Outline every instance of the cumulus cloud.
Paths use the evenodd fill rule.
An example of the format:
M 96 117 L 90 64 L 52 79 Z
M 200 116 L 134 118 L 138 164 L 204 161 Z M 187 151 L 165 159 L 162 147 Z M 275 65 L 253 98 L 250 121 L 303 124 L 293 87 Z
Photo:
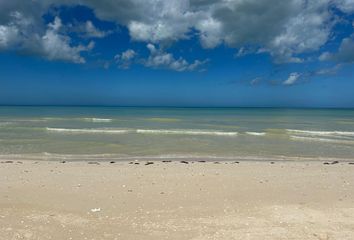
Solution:
M 181 57 L 177 59 L 170 53 L 165 52 L 161 49 L 157 49 L 153 44 L 150 43 L 146 45 L 150 52 L 150 56 L 147 59 L 143 60 L 143 64 L 147 67 L 156 68 L 168 69 L 181 72 L 184 71 L 192 71 L 198 69 L 208 61 L 208 60 L 201 61 L 199 60 L 195 60 L 195 61 L 191 63 Z
M 191 63 L 181 57 L 177 59 L 172 54 L 165 51 L 157 47 L 153 44 L 149 43 L 145 47 L 150 51 L 148 56 L 138 58 L 138 53 L 132 49 L 128 49 L 121 53 L 116 55 L 114 59 L 117 64 L 119 68 L 126 69 L 130 68 L 131 64 L 140 64 L 146 67 L 156 69 L 167 69 L 181 72 L 186 71 L 202 70 L 200 69 L 206 62 L 207 64 L 208 60 L 201 61 L 197 60 Z
M 56 17 L 53 23 L 49 23 L 46 31 L 43 37 L 41 42 L 42 48 L 39 50 L 43 56 L 50 60 L 60 60 L 72 62 L 77 63 L 85 63 L 85 59 L 80 55 L 81 52 L 90 50 L 94 47 L 94 43 L 90 41 L 90 44 L 86 46 L 81 45 L 75 46 L 70 46 L 70 38 L 66 36 L 60 35 L 59 31 L 62 25 L 60 18 Z
M 252 0 L 119 0 L 80 0 L 57 0 L 29 1 L 13 0 L 11 1 L 0 1 L 0 49 L 5 50 L 12 48 L 28 48 L 39 39 L 59 45 L 63 44 L 67 52 L 74 52 L 73 57 L 61 56 L 56 59 L 64 59 L 75 62 L 84 62 L 79 53 L 88 49 L 80 45 L 73 46 L 68 35 L 43 24 L 42 16 L 53 6 L 69 5 L 73 6 L 79 4 L 91 8 L 100 20 L 110 21 L 127 27 L 132 40 L 156 44 L 169 43 L 193 37 L 197 37 L 204 48 L 213 48 L 223 44 L 236 49 L 242 55 L 254 53 L 269 53 L 276 62 L 303 62 L 302 54 L 319 50 L 330 38 L 333 26 L 336 22 L 336 12 L 331 10 L 332 6 L 347 14 L 354 12 L 354 0 L 321 0 L 317 1 L 299 0 L 270 0 L 264 1 Z M 176 59 L 171 55 L 160 51 L 156 56 L 152 56 L 147 64 L 153 66 L 155 61 L 170 62 L 176 63 L 176 69 L 185 67 L 189 64 L 182 58 Z M 90 21 L 86 21 L 80 26 L 82 34 L 88 38 L 104 38 L 109 33 L 99 29 Z M 342 47 L 350 46 L 352 39 L 343 40 Z M 14 16 L 16 13 L 21 16 L 21 21 Z M 57 58 L 50 55 L 50 59 Z M 31 52 L 41 52 L 37 50 Z
M 119 54 L 118 53 L 115 57 L 115 60 L 118 65 L 118 67 L 124 69 L 128 69 L 131 65 L 134 59 L 137 55 L 137 54 L 134 50 L 130 49 L 129 49 Z
M 11 26 L 6 26 L 0 25 L 0 49 L 5 49 L 7 48 L 16 41 L 17 41 L 18 34 L 18 30 L 16 27 L 9 25 Z
M 292 85 L 296 83 L 299 79 L 301 75 L 302 74 L 300 74 L 296 72 L 292 72 L 294 73 L 290 73 L 289 77 L 283 82 L 283 85 Z
M 128 27 L 132 40 L 156 43 L 167 41 L 175 41 L 191 37 L 192 29 L 197 30 L 197 35 L 203 47 L 212 48 L 224 43 L 231 47 L 239 49 L 253 49 L 247 53 L 267 52 L 273 56 L 276 62 L 300 62 L 305 61 L 299 55 L 306 52 L 316 51 L 328 41 L 334 21 L 333 13 L 329 9 L 333 5 L 345 12 L 351 11 L 352 0 L 322 0 L 318 1 L 296 0 L 283 1 L 275 0 L 262 1 L 254 0 L 151 0 L 147 1 L 139 0 L 125 0 L 117 4 L 109 1 L 108 7 L 98 1 L 88 0 L 83 2 L 94 9 L 98 17 L 107 20 L 115 21 Z
M 334 61 L 346 63 L 354 63 L 354 35 L 351 36 L 351 37 L 343 39 L 338 50 L 338 52 L 334 53 L 326 52 L 322 53 L 319 58 L 322 61 Z
M 79 45 L 74 46 L 71 44 L 71 40 L 68 36 L 61 34 L 62 23 L 60 18 L 56 17 L 53 22 L 51 22 L 39 30 L 37 23 L 34 18 L 28 17 L 17 11 L 10 13 L 7 23 L 0 26 L 0 50 L 5 50 L 12 49 L 22 53 L 39 55 L 49 60 L 56 60 L 67 61 L 77 63 L 84 63 L 85 59 L 81 56 L 81 52 L 88 51 L 94 47 L 94 43 L 90 42 L 87 46 Z
M 335 5 L 341 10 L 344 12 L 349 13 L 350 13 L 354 12 L 354 0 L 337 0 L 333 2 L 335 3 Z
M 85 33 L 87 37 L 103 38 L 104 37 L 109 34 L 107 33 L 109 32 L 105 32 L 100 30 L 93 25 L 92 21 L 86 21 L 85 26 Z
M 331 67 L 323 68 L 322 68 L 314 72 L 312 75 L 332 75 L 337 73 L 343 66 L 343 64 L 337 64 Z
M 94 25 L 92 21 L 88 20 L 89 21 L 79 23 L 71 24 L 68 26 L 67 27 L 68 31 L 78 33 L 81 37 L 88 38 L 103 38 L 107 36 L 113 32 L 111 31 L 105 31 L 101 30 Z

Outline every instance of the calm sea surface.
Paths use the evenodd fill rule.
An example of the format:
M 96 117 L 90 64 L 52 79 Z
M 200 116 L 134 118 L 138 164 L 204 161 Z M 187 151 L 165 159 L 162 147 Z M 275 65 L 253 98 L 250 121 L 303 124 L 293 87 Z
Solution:
M 236 159 L 276 159 L 294 160 L 299 158 L 314 159 L 324 158 L 354 160 L 354 110 L 314 109 L 277 109 L 255 108 L 131 108 L 109 107 L 0 107 L 0 158 L 19 158 L 55 160 L 61 159 L 74 160 L 100 160 L 146 158 L 213 158 Z

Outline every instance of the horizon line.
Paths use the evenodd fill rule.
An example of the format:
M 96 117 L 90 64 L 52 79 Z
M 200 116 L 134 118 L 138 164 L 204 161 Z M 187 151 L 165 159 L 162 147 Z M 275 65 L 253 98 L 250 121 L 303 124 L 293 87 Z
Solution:
M 124 108 L 216 108 L 214 109 L 221 108 L 253 108 L 258 109 L 262 108 L 267 109 L 347 109 L 345 110 L 353 109 L 354 111 L 354 107 L 330 107 L 322 106 L 324 107 L 318 106 L 319 107 L 311 106 L 173 106 L 175 105 L 165 106 L 153 105 L 149 106 L 143 105 L 87 105 L 89 104 L 81 105 L 75 104 L 71 105 L 67 104 L 0 104 L 0 107 L 101 107 Z

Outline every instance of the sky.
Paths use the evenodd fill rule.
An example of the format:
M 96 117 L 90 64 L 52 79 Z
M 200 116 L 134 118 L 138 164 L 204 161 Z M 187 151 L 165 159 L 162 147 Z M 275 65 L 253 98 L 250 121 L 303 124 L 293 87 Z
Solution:
M 354 107 L 354 0 L 133 0 L 0 0 L 0 105 L 89 105 L 144 106 L 215 107 Z

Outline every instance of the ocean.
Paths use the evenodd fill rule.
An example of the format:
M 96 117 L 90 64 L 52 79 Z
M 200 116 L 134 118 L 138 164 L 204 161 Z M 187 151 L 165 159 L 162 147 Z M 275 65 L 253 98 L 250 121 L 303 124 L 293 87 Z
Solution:
M 251 160 L 354 160 L 354 109 L 297 109 L 275 108 L 157 108 L 123 107 L 16 107 L 1 106 L 0 111 L 0 159 L 73 160 L 93 160 L 100 161 L 111 160 L 160 159 Z

